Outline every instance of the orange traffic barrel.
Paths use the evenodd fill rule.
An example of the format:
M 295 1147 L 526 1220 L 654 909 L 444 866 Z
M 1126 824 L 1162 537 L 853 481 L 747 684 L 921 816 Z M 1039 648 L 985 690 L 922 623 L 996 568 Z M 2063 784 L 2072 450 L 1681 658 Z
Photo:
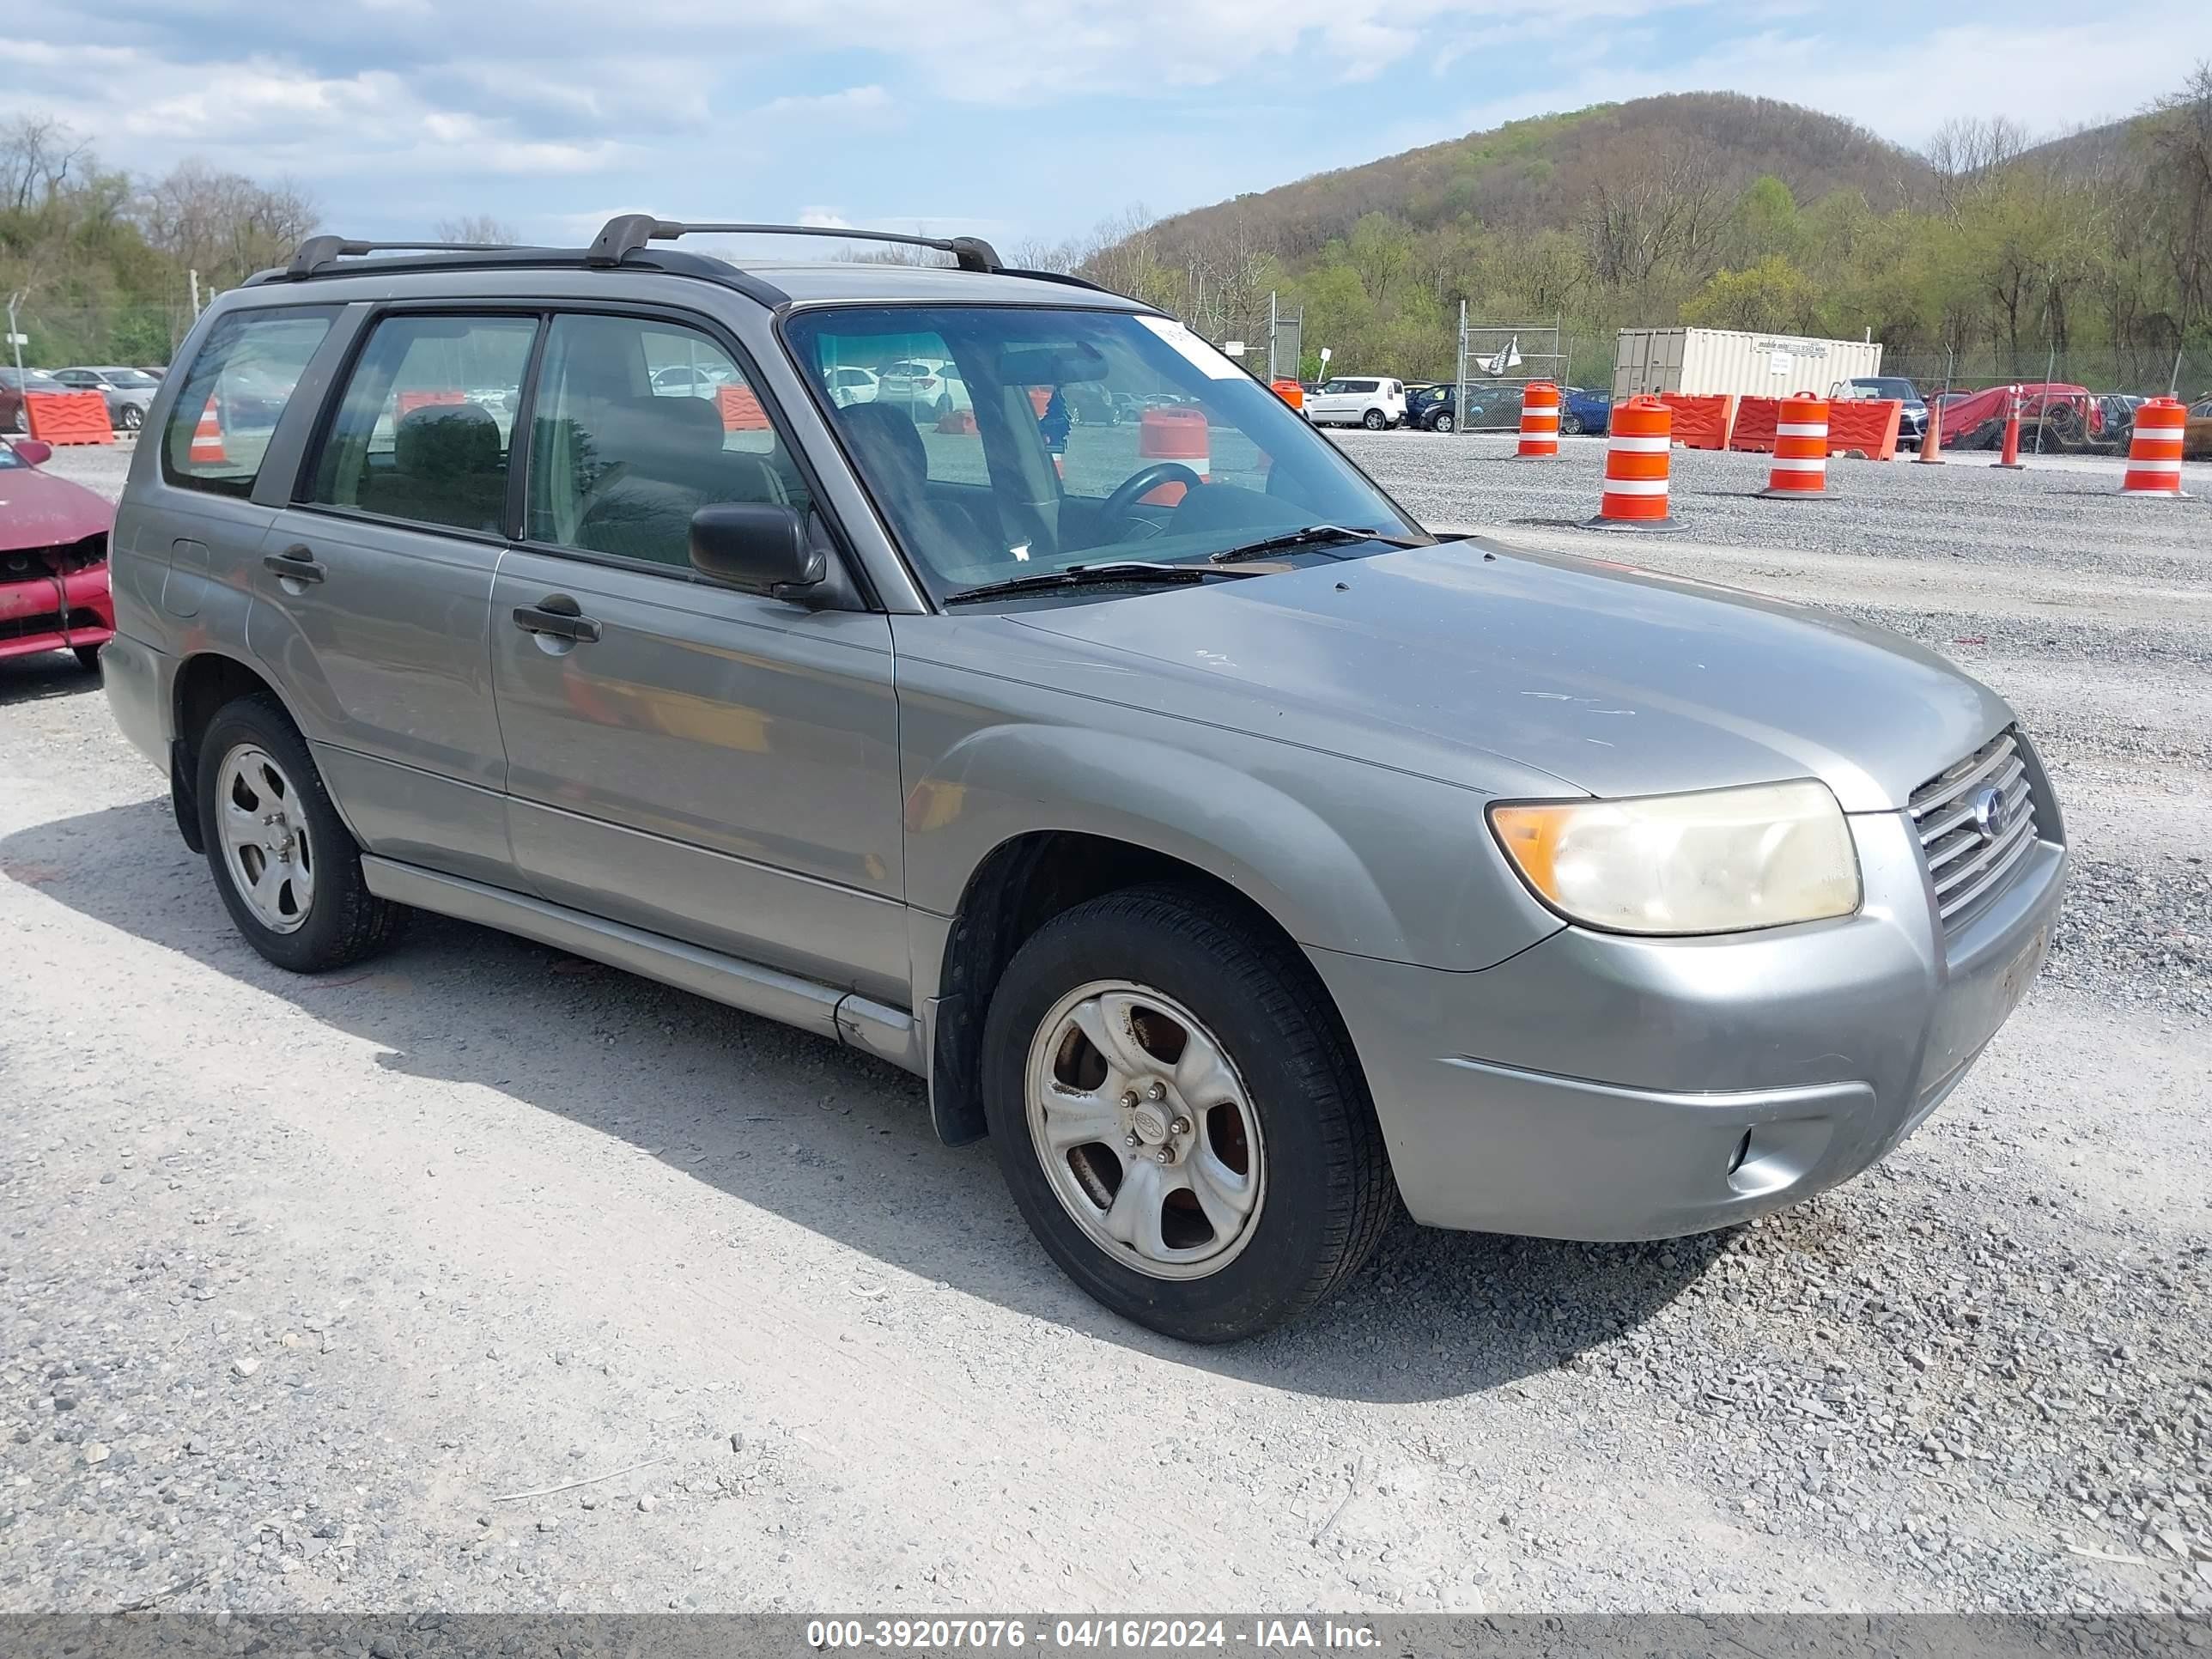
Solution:
M 198 419 L 189 448 L 189 463 L 195 465 L 227 465 L 228 461 L 216 408 L 216 396 L 211 392 Z
M 1180 462 L 1197 476 L 1200 483 L 1210 482 L 1210 434 L 1206 416 L 1196 408 L 1146 408 L 1140 415 L 1138 451 L 1139 461 L 1146 465 L 1164 461 Z M 1147 505 L 1173 505 L 1181 501 L 1187 488 L 1179 479 L 1162 483 L 1139 499 Z
M 1767 488 L 1759 493 L 1771 498 L 1825 498 L 1829 433 L 1829 405 L 1826 398 L 1800 392 L 1781 400 L 1778 412 L 1777 434 Z
M 1558 455 L 1561 396 L 1558 385 L 1547 381 L 1532 381 L 1524 387 L 1520 416 L 1517 458 L 1527 459 L 1553 457 Z
M 2122 488 L 2122 494 L 2182 497 L 2181 472 L 2186 408 L 2171 398 L 2155 398 L 2147 401 L 2136 410 L 2127 468 Z
M 1679 522 L 1668 515 L 1668 493 L 1673 410 L 1657 398 L 1638 396 L 1614 406 L 1610 424 L 1606 469 L 1599 515 L 1589 522 L 1589 528 L 1662 530 L 1680 528 Z

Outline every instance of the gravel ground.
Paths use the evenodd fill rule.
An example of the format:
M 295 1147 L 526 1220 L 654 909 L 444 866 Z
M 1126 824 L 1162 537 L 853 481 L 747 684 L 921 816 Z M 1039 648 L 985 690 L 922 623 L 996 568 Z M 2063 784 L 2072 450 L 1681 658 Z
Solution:
M 1956 657 L 2018 704 L 2064 796 L 2080 864 L 2051 968 L 1971 1079 L 1918 1134 L 1863 1180 L 1764 1224 L 1665 1245 L 1584 1246 L 1397 1229 L 1360 1280 L 1304 1324 L 1231 1352 L 1190 1352 L 1118 1324 L 1072 1291 L 1030 1243 L 984 1152 L 935 1145 L 914 1081 L 821 1042 L 495 933 L 426 918 L 392 955 L 332 980 L 288 977 L 243 945 L 169 823 L 165 793 L 66 658 L 0 665 L 0 922 L 20 967 L 0 1029 L 0 1611 L 161 1605 L 239 1610 L 636 1608 L 1580 1610 L 2184 1609 L 2212 1620 L 2212 759 L 2205 748 L 2212 506 L 2111 501 L 2100 470 L 1837 465 L 1838 502 L 1759 502 L 1755 459 L 1677 455 L 1680 535 L 1600 538 L 1566 526 L 1594 508 L 1601 445 L 1541 465 L 1507 462 L 1504 441 L 1390 434 L 1343 442 L 1425 518 L 1828 604 L 1899 626 Z M 55 463 L 115 488 L 115 454 Z

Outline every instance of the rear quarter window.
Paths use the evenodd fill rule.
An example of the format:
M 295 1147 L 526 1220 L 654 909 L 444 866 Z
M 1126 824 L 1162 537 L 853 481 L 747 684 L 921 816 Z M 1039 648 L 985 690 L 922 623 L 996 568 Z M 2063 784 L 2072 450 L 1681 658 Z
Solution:
M 168 416 L 163 436 L 161 461 L 164 477 L 172 485 L 243 498 L 252 492 L 271 437 L 308 363 L 329 331 L 335 307 L 289 307 L 234 311 L 219 320 L 192 361 Z

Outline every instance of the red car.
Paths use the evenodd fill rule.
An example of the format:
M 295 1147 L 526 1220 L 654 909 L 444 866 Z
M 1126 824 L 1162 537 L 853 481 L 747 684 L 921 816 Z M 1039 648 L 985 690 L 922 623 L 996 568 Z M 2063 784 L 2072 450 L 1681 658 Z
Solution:
M 0 659 L 53 650 L 70 649 L 88 671 L 95 668 L 99 651 L 112 635 L 114 621 L 106 558 L 115 512 L 112 504 L 82 486 L 40 471 L 52 447 L 40 440 L 0 440 Z

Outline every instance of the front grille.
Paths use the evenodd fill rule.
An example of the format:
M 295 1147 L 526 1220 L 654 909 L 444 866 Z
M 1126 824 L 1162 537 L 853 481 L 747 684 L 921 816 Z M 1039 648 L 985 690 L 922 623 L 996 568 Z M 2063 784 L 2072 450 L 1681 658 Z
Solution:
M 2004 890 L 2037 843 L 2036 805 L 2016 734 L 2010 730 L 1914 791 L 1909 805 L 1948 937 L 1967 925 Z M 1992 834 L 1982 810 L 1987 793 L 1996 791 L 2002 808 Z
M 0 641 L 17 640 L 60 633 L 64 617 L 58 611 L 50 611 L 0 619 Z

